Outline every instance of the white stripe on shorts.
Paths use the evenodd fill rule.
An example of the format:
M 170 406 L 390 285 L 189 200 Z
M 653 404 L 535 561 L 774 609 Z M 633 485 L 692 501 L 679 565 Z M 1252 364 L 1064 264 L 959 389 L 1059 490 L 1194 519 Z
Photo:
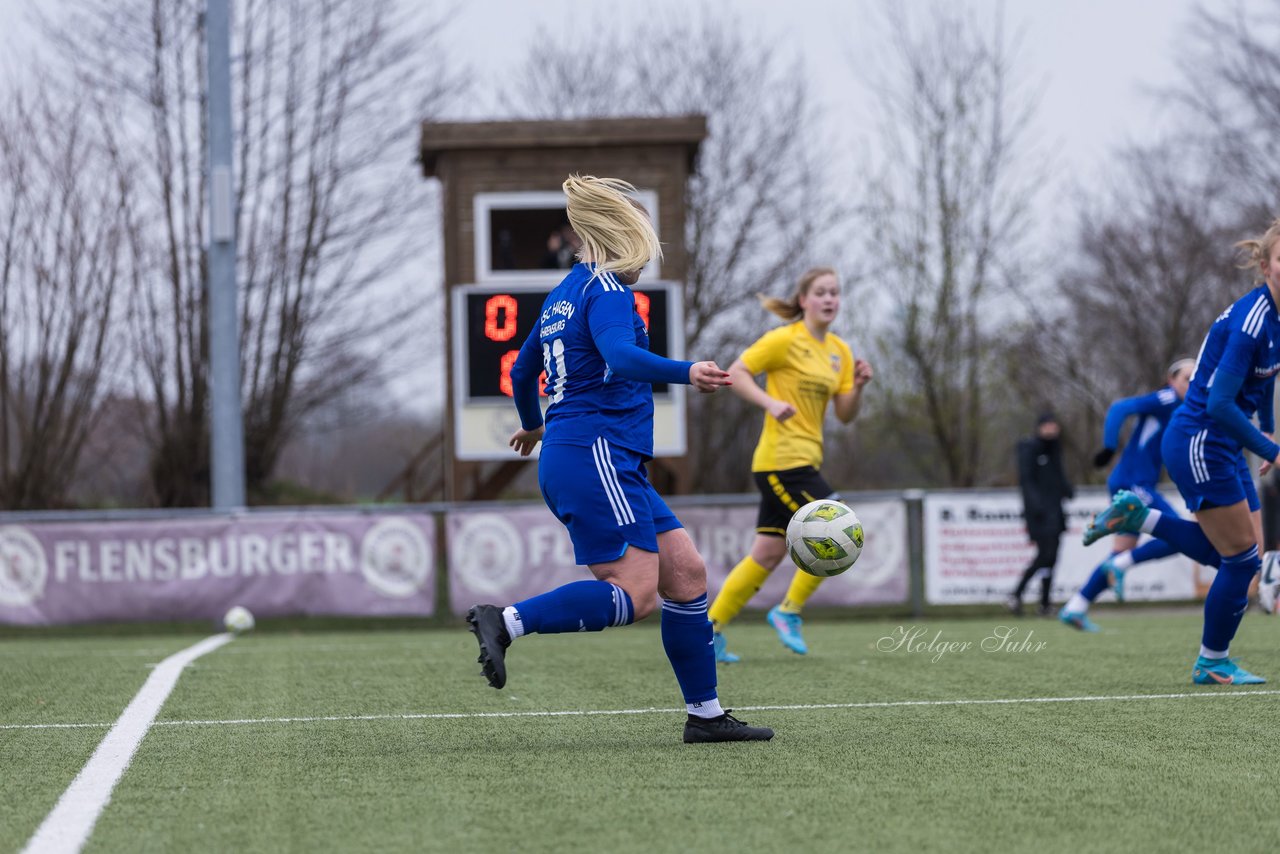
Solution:
M 615 466 L 612 462 L 610 445 L 602 436 L 599 440 L 604 455 L 605 471 L 612 481 L 618 498 L 624 519 L 626 524 L 632 524 L 636 523 L 636 518 L 618 478 Z
M 635 523 L 635 518 L 626 496 L 618 480 L 616 470 L 612 463 L 607 441 L 601 436 L 592 446 L 593 456 L 601 482 L 604 487 L 614 513 L 618 526 Z
M 1192 438 L 1190 448 L 1191 462 L 1195 483 L 1203 483 L 1209 481 L 1209 476 L 1207 468 L 1207 463 L 1204 457 L 1204 442 L 1207 436 L 1207 429 L 1201 431 Z
M 597 445 L 593 443 L 592 450 L 593 458 L 603 487 L 614 514 L 617 525 L 620 526 L 624 524 L 618 504 L 605 475 L 599 451 Z

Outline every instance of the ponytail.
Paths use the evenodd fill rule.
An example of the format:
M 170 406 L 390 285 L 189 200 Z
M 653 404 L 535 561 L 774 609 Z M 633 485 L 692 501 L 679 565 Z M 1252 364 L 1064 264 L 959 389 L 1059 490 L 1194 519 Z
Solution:
M 1268 260 L 1275 245 L 1280 239 L 1280 217 L 1272 222 L 1264 234 L 1257 238 L 1248 239 L 1237 242 L 1234 246 L 1246 256 L 1238 265 L 1241 269 L 1257 268 L 1261 272 L 1263 263 Z

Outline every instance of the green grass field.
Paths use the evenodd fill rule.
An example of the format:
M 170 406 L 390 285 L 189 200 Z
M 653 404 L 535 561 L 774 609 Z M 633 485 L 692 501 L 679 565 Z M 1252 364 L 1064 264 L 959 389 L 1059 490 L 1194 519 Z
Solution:
M 730 645 L 745 661 L 720 670 L 722 700 L 746 721 L 775 727 L 778 736 L 768 744 L 683 745 L 677 688 L 663 655 L 655 624 L 587 636 L 534 637 L 516 642 L 506 691 L 489 690 L 479 675 L 473 638 L 463 629 L 260 633 L 239 639 L 189 665 L 136 754 L 88 842 L 85 851 L 739 851 L 1264 850 L 1280 838 L 1280 816 L 1275 808 L 1280 697 L 1260 688 L 1200 688 L 1188 682 L 1201 622 L 1196 611 L 1099 611 L 1105 634 L 1081 635 L 1046 619 L 1024 618 L 1011 622 L 1030 643 L 1017 650 L 982 650 L 982 641 L 1008 620 L 811 621 L 805 631 L 813 652 L 803 658 L 784 651 L 757 614 L 731 626 Z M 201 635 L 89 636 L 69 638 L 23 637 L 0 642 L 0 851 L 21 849 L 159 660 L 199 640 Z M 1246 667 L 1280 681 L 1280 624 L 1252 611 L 1233 648 Z M 924 631 L 916 640 L 972 644 L 946 653 L 892 646 L 913 625 Z M 966 703 L 953 701 L 1070 698 L 1054 702 Z M 73 728 L 31 728 L 38 724 L 92 724 Z

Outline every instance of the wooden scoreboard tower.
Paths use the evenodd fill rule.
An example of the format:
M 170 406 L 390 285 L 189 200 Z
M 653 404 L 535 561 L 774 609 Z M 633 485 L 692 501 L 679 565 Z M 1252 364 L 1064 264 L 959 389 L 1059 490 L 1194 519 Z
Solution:
M 683 288 L 688 262 L 685 241 L 685 191 L 697 151 L 707 132 L 704 116 L 681 117 L 423 124 L 420 153 L 424 176 L 442 181 L 446 297 L 446 341 L 445 494 L 448 501 L 497 498 L 527 466 L 505 444 L 519 423 L 510 396 L 509 370 L 521 344 L 534 326 L 544 298 L 572 266 L 576 237 L 568 226 L 561 183 L 571 173 L 621 178 L 637 186 L 638 198 L 650 212 L 664 248 L 664 258 L 649 265 L 636 288 L 637 307 L 649 327 L 652 350 L 673 358 L 683 358 Z M 655 386 L 655 460 L 650 474 L 662 491 L 681 492 L 687 488 L 685 387 Z

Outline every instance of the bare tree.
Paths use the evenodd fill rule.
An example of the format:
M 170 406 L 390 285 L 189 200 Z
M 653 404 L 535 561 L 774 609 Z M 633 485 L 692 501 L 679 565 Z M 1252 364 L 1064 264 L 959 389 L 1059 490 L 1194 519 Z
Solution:
M 284 446 L 308 414 L 351 384 L 362 383 L 386 368 L 381 353 L 393 352 L 420 316 L 421 296 L 409 290 L 409 261 L 420 256 L 430 221 L 424 186 L 413 180 L 410 165 L 417 122 L 438 114 L 459 85 L 440 50 L 443 19 L 429 19 L 391 0 L 240 0 L 234 18 L 233 97 L 236 103 L 236 186 L 247 484 L 252 498 L 270 478 Z M 133 318 L 143 397 L 155 402 L 145 427 L 152 449 L 151 480 L 158 504 L 201 505 L 208 498 L 208 355 L 204 213 L 206 209 L 203 4 L 197 0 L 73 0 L 69 14 L 49 27 L 79 86 L 95 100 L 118 173 L 136 177 L 136 191 L 117 219 L 129 230 Z
M 1237 238 L 1230 196 L 1220 175 L 1205 172 L 1188 146 L 1171 142 L 1124 150 L 1114 160 L 1115 166 L 1092 193 L 1082 199 L 1077 217 L 1075 246 L 1067 253 L 1052 295 L 1025 302 L 1030 319 L 1010 340 L 1008 352 L 1009 377 L 1027 403 L 1045 402 L 1046 381 L 1075 441 L 1078 469 L 1097 446 L 1104 411 L 1114 399 L 1147 391 L 1164 383 L 1166 366 L 1179 357 L 1194 356 L 1213 319 L 1248 287 L 1248 275 L 1233 267 L 1232 245 Z
M 66 505 L 76 468 L 97 412 L 110 385 L 121 346 L 116 330 L 123 304 L 125 236 L 117 213 L 129 200 L 128 183 L 101 180 L 107 160 L 77 102 L 52 99 L 40 86 L 23 88 L 32 95 L 8 97 L 0 110 L 0 509 L 40 509 Z
M 877 261 L 875 277 L 889 318 L 881 340 L 880 390 L 887 413 L 925 477 L 958 486 L 979 483 L 994 407 L 990 395 L 1000 373 L 996 346 L 1000 329 L 1012 319 L 1008 301 L 1000 302 L 1018 283 L 1036 177 L 1023 168 L 1035 100 L 1018 85 L 1013 63 L 1015 52 L 1005 37 L 1002 12 L 988 28 L 962 12 L 937 4 L 918 22 L 903 4 L 884 4 L 887 43 L 891 51 L 885 79 L 878 84 L 884 165 L 874 180 L 868 216 L 868 254 Z M 929 437 L 936 456 L 907 445 L 921 432 Z
M 770 322 L 753 298 L 758 293 L 786 293 L 802 269 L 821 264 L 843 265 L 839 227 L 848 222 L 851 207 L 835 190 L 800 58 L 790 58 L 731 16 L 683 11 L 674 15 L 653 15 L 620 31 L 603 18 L 580 24 L 580 30 L 594 33 L 591 50 L 583 50 L 581 42 L 544 29 L 499 98 L 511 114 L 535 119 L 705 114 L 710 134 L 703 144 L 686 197 L 689 266 L 684 292 L 686 345 L 691 354 L 729 364 Z M 690 432 L 693 488 L 708 492 L 749 486 L 747 460 L 756 435 L 752 429 Z M 757 423 L 742 402 L 730 395 L 694 396 L 690 417 L 704 423 Z
M 1280 131 L 1280 2 L 1246 3 L 1238 1 L 1201 6 L 1187 32 L 1185 48 L 1179 52 L 1182 82 L 1168 94 L 1185 119 L 1184 142 L 1196 142 L 1210 168 L 1230 187 L 1243 228 L 1257 229 L 1280 213 L 1275 197 L 1275 188 L 1280 185 L 1280 165 L 1274 153 L 1275 140 Z

